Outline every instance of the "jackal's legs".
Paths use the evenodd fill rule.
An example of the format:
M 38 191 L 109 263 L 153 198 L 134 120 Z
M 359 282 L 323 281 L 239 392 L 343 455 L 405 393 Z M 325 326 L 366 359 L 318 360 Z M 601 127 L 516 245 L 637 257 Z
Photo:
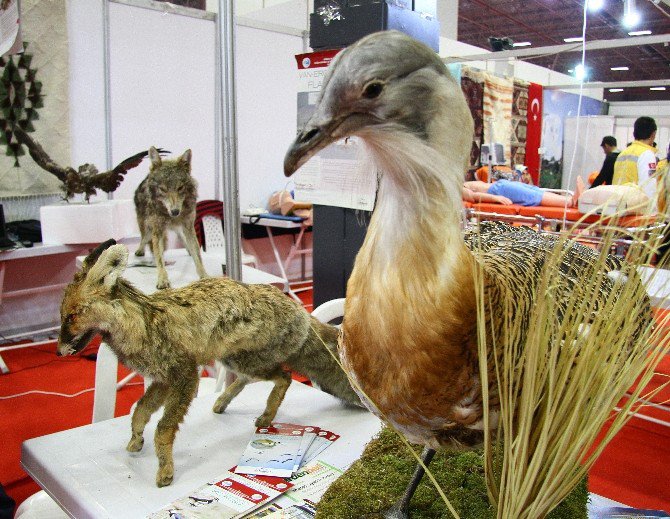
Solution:
M 269 375 L 268 380 L 273 380 L 275 384 L 267 400 L 266 408 L 262 415 L 256 419 L 255 424 L 258 427 L 268 427 L 274 418 L 275 418 L 278 408 L 282 402 L 291 383 L 291 377 L 289 373 L 279 368 L 274 372 Z
M 172 482 L 174 473 L 173 450 L 173 445 L 177 430 L 185 415 L 191 402 L 197 393 L 197 388 L 199 377 L 195 366 L 185 373 L 181 372 L 179 376 L 169 388 L 167 397 L 165 401 L 165 409 L 162 417 L 157 426 L 154 441 L 159 464 L 156 480 L 157 486 L 161 487 L 168 485 Z
M 153 382 L 138 402 L 132 417 L 131 425 L 132 435 L 126 449 L 131 452 L 137 452 L 141 450 L 144 442 L 143 433 L 146 425 L 152 416 L 164 402 L 168 392 L 168 385 Z
M 169 279 L 166 271 L 163 257 L 164 249 L 164 232 L 158 232 L 153 228 L 151 238 L 152 250 L 156 262 L 158 278 L 156 287 L 159 289 L 164 289 L 170 287 Z
M 221 395 L 217 399 L 213 407 L 213 412 L 218 414 L 223 413 L 232 400 L 238 395 L 250 380 L 250 379 L 240 374 L 233 383 L 229 385 Z
M 135 255 L 139 257 L 145 255 L 145 250 L 147 245 L 151 240 L 151 230 L 147 228 L 144 217 L 138 217 L 138 225 L 140 229 L 141 235 L 141 239 L 138 247 L 135 252 Z
M 204 278 L 208 276 L 203 265 L 200 252 L 200 248 L 197 239 L 194 228 L 194 222 L 192 221 L 181 230 L 181 235 L 183 239 L 185 246 L 193 260 L 199 277 Z

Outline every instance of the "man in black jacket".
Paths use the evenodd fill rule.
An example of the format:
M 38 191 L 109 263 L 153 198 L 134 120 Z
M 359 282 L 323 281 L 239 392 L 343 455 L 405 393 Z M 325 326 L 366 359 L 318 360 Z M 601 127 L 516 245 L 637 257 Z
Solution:
M 592 188 L 603 184 L 612 185 L 612 181 L 614 172 L 614 165 L 620 152 L 617 149 L 617 142 L 615 137 L 611 136 L 606 136 L 602 139 L 601 146 L 606 156 L 600 171 L 598 175 L 590 187 Z

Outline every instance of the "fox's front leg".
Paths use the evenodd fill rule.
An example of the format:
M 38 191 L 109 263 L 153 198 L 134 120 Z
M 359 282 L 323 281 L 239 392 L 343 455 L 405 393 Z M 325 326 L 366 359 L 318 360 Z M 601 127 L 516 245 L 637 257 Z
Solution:
M 163 257 L 164 249 L 164 241 L 163 232 L 158 232 L 154 229 L 152 233 L 151 244 L 152 242 L 152 250 L 156 262 L 157 270 L 157 289 L 164 289 L 170 287 L 169 279 L 166 271 Z
M 156 453 L 158 458 L 159 466 L 156 478 L 156 483 L 159 488 L 171 484 L 174 474 L 173 446 L 177 430 L 187 411 L 190 404 L 197 392 L 198 376 L 198 370 L 194 367 L 186 372 L 182 371 L 178 374 L 172 374 L 176 382 L 170 386 L 166 400 L 164 414 L 157 426 L 154 440 Z
M 168 387 L 164 384 L 159 383 L 154 381 L 149 387 L 146 392 L 138 402 L 132 417 L 131 424 L 132 436 L 126 448 L 129 452 L 138 452 L 142 449 L 144 441 L 143 434 L 145 427 L 152 415 L 163 403 L 167 395 Z

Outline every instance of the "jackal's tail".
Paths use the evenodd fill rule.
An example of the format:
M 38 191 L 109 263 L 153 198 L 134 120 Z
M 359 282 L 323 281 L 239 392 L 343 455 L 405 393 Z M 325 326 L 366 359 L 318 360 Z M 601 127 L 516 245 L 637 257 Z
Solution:
M 362 406 L 360 399 L 352 388 L 346 375 L 338 361 L 339 357 L 337 349 L 339 331 L 337 327 L 325 324 L 312 317 L 310 321 L 310 328 L 302 350 L 290 360 L 292 368 L 306 376 L 317 386 L 322 390 L 352 405 Z

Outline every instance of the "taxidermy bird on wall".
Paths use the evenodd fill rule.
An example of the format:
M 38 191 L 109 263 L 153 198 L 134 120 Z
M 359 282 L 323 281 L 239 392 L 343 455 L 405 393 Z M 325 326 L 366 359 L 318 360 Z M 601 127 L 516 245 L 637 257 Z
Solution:
M 286 154 L 284 169 L 288 177 L 318 151 L 336 140 L 355 134 L 361 138 L 380 177 L 376 208 L 347 286 L 345 313 L 340 349 L 344 365 L 369 407 L 413 442 L 423 444 L 426 465 L 436 448 L 447 446 L 467 447 L 480 444 L 490 432 L 502 431 L 506 448 L 515 448 L 519 434 L 528 433 L 529 452 L 563 454 L 556 445 L 570 444 L 574 428 L 558 425 L 550 418 L 562 415 L 552 405 L 566 396 L 550 393 L 557 384 L 570 394 L 576 377 L 558 371 L 592 357 L 577 348 L 588 342 L 592 350 L 622 363 L 631 350 L 631 337 L 641 337 L 652 328 L 649 301 L 636 273 L 608 256 L 575 243 L 502 224 L 482 225 L 463 239 L 461 188 L 474 125 L 460 87 L 434 51 L 399 32 L 387 31 L 370 35 L 340 53 L 329 66 L 315 112 Z M 557 503 L 545 498 L 542 486 L 551 473 L 536 469 L 534 475 L 510 476 L 504 472 L 488 487 L 492 501 L 504 502 L 510 488 L 522 501 L 514 511 L 500 512 L 499 518 L 543 517 Z M 611 321 L 612 304 L 630 302 L 617 329 L 622 355 L 606 351 L 612 338 L 587 333 L 583 325 L 604 315 Z M 601 423 L 605 422 L 618 396 L 614 394 L 603 400 L 586 391 L 586 406 L 597 400 L 605 410 Z M 407 517 L 413 487 L 385 517 Z M 534 350 L 545 356 L 536 364 L 523 346 L 535 341 Z M 567 467 L 579 466 L 586 452 L 578 452 L 563 464 Z M 507 480 L 517 478 L 533 487 L 517 491 Z M 519 377 L 536 377 L 539 389 L 519 383 Z M 522 399 L 532 402 L 533 412 L 520 412 Z M 559 366 L 548 374 L 544 371 L 555 359 Z M 519 454 L 531 466 L 530 453 Z M 571 342 L 576 348 L 561 348 L 559 344 Z M 565 476 L 567 486 L 578 471 Z M 545 458 L 534 466 L 553 463 Z M 619 277 L 610 271 L 624 269 Z M 423 475 L 418 469 L 414 483 Z
M 95 165 L 86 163 L 82 165 L 76 170 L 70 166 L 63 167 L 53 161 L 40 144 L 16 124 L 12 130 L 18 141 L 27 147 L 30 155 L 41 168 L 51 173 L 63 182 L 64 199 L 68 200 L 76 194 L 84 194 L 87 203 L 91 196 L 95 195 L 98 189 L 108 193 L 115 191 L 120 185 L 127 171 L 138 166 L 148 154 L 147 150 L 138 153 L 125 159 L 109 171 L 99 172 Z M 169 154 L 167 150 L 159 149 L 160 155 Z

